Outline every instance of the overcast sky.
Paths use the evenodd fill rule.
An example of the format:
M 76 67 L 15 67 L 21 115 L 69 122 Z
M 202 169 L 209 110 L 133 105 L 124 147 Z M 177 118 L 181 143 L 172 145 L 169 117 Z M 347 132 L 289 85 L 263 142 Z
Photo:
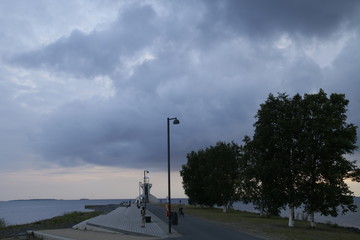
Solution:
M 77 0 L 49 1 L 5 0 L 0 2 L 0 193 L 0 200 L 27 198 L 120 198 L 135 197 L 145 169 L 150 171 L 149 175 L 154 184 L 153 193 L 159 197 L 167 196 L 166 180 L 167 162 L 166 117 L 178 117 L 181 125 L 171 125 L 173 195 L 179 197 L 184 196 L 178 171 L 186 161 L 186 153 L 215 144 L 219 140 L 240 142 L 245 135 L 253 135 L 254 115 L 270 93 L 286 92 L 290 95 L 318 92 L 321 87 L 328 93 L 344 93 L 349 101 L 348 122 L 360 126 L 360 78 L 360 0 L 231 0 L 217 1 L 199 0 L 157 1 Z M 352 190 L 360 197 L 360 184 L 351 184 Z M 360 155 L 357 151 L 350 159 L 357 160 Z

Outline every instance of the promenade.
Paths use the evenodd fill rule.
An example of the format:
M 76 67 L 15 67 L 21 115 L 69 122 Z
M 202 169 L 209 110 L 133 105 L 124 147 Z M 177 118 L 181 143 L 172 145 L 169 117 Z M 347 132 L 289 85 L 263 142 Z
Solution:
M 261 238 L 236 231 L 215 223 L 198 218 L 189 216 L 183 217 L 179 217 L 178 225 L 174 225 L 171 234 L 168 233 L 167 217 L 165 215 L 165 209 L 156 205 L 148 204 L 147 209 L 147 215 L 151 217 L 151 222 L 145 224 L 145 228 L 141 227 L 141 220 L 140 211 L 135 204 L 129 207 L 120 207 L 105 215 L 101 215 L 76 225 L 71 229 L 62 229 L 38 231 L 32 233 L 37 237 L 44 240 L 124 240 L 140 240 L 165 239 L 170 238 L 173 240 L 197 240 L 201 239 L 214 240 L 220 239 L 233 240 L 261 240 Z
M 141 219 L 140 210 L 134 203 L 129 207 L 120 207 L 105 215 L 101 215 L 78 224 L 71 229 L 60 229 L 52 230 L 34 231 L 33 234 L 38 237 L 43 239 L 67 240 L 99 239 L 106 240 L 120 239 L 121 240 L 131 240 L 154 239 L 163 239 L 171 237 L 180 237 L 181 235 L 174 230 L 170 236 L 167 234 L 168 230 L 168 225 L 151 212 L 148 210 L 146 215 L 151 217 L 151 222 L 145 224 L 145 227 L 141 227 Z

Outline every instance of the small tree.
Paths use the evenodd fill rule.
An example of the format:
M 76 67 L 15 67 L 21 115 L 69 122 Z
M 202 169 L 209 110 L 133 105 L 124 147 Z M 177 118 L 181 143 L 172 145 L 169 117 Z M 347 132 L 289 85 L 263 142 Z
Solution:
M 197 152 L 192 152 L 186 156 L 188 160 L 187 164 L 182 166 L 180 173 L 183 179 L 183 186 L 185 190 L 185 194 L 189 197 L 189 203 L 211 206 L 215 205 L 224 206 L 225 212 L 235 199 L 236 201 L 235 186 L 236 188 L 235 182 L 238 178 L 239 146 L 232 142 L 233 143 L 218 142 L 216 145 Z
M 182 179 L 183 186 L 185 193 L 189 198 L 189 204 L 197 204 L 209 206 L 213 206 L 213 203 L 209 201 L 208 192 L 207 194 L 205 180 L 207 170 L 205 170 L 206 167 L 204 163 L 206 163 L 206 155 L 204 150 L 200 150 L 197 152 L 193 151 L 187 155 L 187 164 L 182 166 L 182 170 L 180 172 Z

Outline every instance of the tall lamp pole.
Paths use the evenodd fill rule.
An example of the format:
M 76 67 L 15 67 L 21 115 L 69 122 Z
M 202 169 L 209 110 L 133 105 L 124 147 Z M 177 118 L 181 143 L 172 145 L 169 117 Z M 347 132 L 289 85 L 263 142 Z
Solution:
M 169 215 L 169 233 L 171 233 L 171 196 L 170 176 L 170 121 L 173 121 L 173 124 L 179 124 L 180 122 L 176 117 L 174 118 L 167 118 L 167 139 L 168 157 L 168 197 Z
M 146 204 L 148 200 L 148 190 L 147 192 L 148 184 L 146 182 L 146 176 L 145 174 L 150 172 L 148 170 L 144 170 L 144 182 L 143 186 L 144 198 L 145 206 L 146 208 Z

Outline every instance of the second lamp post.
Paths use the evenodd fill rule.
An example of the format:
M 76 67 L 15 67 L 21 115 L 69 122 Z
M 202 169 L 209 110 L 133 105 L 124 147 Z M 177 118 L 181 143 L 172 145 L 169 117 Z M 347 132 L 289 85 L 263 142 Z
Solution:
M 173 124 L 179 124 L 180 122 L 176 117 L 174 118 L 167 118 L 167 139 L 168 157 L 168 197 L 169 215 L 169 233 L 171 233 L 171 215 L 172 217 L 171 208 L 171 195 L 170 178 L 170 121 L 173 121 Z

